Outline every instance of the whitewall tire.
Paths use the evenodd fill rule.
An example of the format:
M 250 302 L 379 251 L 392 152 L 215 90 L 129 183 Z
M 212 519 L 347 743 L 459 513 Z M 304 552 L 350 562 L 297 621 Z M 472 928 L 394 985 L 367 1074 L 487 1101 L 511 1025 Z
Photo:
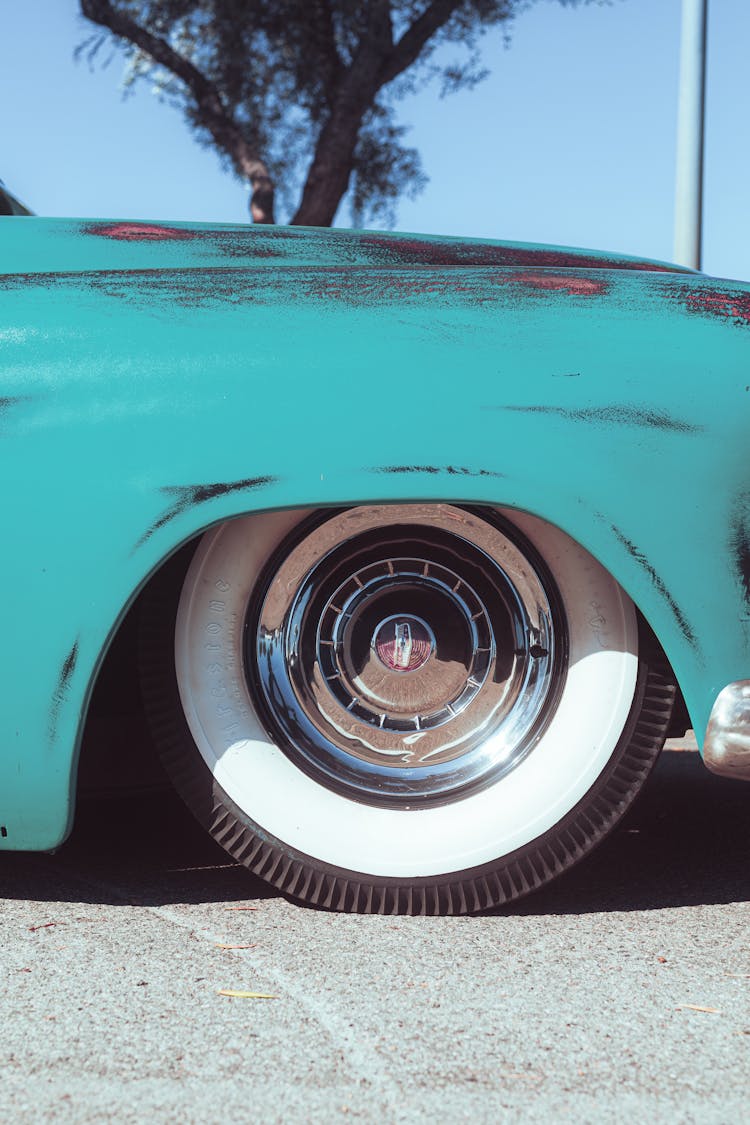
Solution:
M 141 666 L 147 710 L 166 768 L 193 811 L 233 856 L 286 892 L 317 904 L 344 910 L 425 913 L 467 912 L 503 903 L 548 881 L 594 846 L 620 818 L 650 770 L 669 724 L 674 691 L 660 651 L 621 588 L 589 554 L 560 530 L 526 513 L 440 504 L 373 505 L 319 513 L 299 510 L 248 516 L 219 525 L 203 537 L 189 562 L 179 558 L 156 577 L 143 611 Z

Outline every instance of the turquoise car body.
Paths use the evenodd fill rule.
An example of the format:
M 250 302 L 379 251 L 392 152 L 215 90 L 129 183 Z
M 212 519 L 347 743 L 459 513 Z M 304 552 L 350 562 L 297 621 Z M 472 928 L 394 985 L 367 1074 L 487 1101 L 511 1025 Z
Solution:
M 714 700 L 725 685 L 750 677 L 750 287 L 656 263 L 545 247 L 338 231 L 9 218 L 0 223 L 0 430 L 3 622 L 0 724 L 0 848 L 53 849 L 63 841 L 72 823 L 79 751 L 94 683 L 117 629 L 143 585 L 174 551 L 211 525 L 244 513 L 280 508 L 423 500 L 517 507 L 556 524 L 586 547 L 618 580 L 648 620 L 671 663 L 700 744 Z

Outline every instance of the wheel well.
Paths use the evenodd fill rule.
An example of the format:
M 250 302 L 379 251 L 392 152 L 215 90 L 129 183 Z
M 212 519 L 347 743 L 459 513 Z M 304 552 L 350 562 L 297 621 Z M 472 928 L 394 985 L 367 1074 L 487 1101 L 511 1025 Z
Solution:
M 78 789 L 81 794 L 100 794 L 132 789 L 151 789 L 170 785 L 158 760 L 144 716 L 138 670 L 138 635 L 140 614 L 149 588 L 170 560 L 166 560 L 151 576 L 125 615 L 111 643 L 97 677 L 86 717 L 78 776 Z M 666 661 L 677 690 L 668 737 L 681 737 L 691 725 L 683 696 L 670 665 Z M 195 540 L 182 550 L 194 549 Z
M 682 738 L 691 727 L 691 723 L 685 701 L 681 689 L 667 660 L 671 675 L 676 687 L 676 693 L 672 715 L 667 733 L 667 738 Z
M 137 657 L 139 620 L 144 593 L 153 579 L 153 574 L 124 617 L 110 645 L 98 674 L 87 713 L 83 736 L 78 776 L 78 791 L 80 795 L 103 795 L 122 791 L 159 788 L 169 784 L 158 760 L 144 716 L 140 688 Z

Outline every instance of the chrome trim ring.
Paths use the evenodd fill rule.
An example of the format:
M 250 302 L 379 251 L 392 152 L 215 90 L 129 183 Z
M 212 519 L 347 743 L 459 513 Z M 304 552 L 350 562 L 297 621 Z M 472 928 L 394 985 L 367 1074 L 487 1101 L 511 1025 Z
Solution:
M 293 761 L 324 784 L 359 801 L 405 808 L 455 800 L 486 785 L 517 765 L 533 747 L 555 711 L 565 677 L 566 628 L 554 585 L 541 560 L 520 534 L 494 513 L 449 505 L 361 506 L 335 513 L 306 528 L 302 538 L 283 545 L 278 565 L 272 564 L 246 622 L 245 663 L 252 693 L 259 699 L 269 732 Z

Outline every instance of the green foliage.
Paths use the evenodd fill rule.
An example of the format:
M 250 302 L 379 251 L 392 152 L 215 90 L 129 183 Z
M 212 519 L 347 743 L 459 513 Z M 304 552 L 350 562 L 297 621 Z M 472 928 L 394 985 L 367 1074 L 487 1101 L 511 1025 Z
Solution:
M 107 9 L 126 16 L 164 42 L 199 71 L 219 94 L 225 110 L 249 146 L 265 164 L 286 208 L 291 211 L 314 158 L 321 133 L 341 99 L 342 83 L 358 67 L 363 48 L 382 43 L 385 81 L 369 93 L 368 105 L 351 106 L 357 118 L 357 138 L 350 159 L 350 199 L 358 222 L 377 215 L 392 220 L 395 202 L 402 193 L 416 194 L 426 181 L 417 150 L 404 144 L 406 129 L 395 119 L 398 100 L 434 80 L 444 95 L 477 83 L 487 74 L 479 65 L 478 42 L 488 30 L 502 25 L 506 32 L 514 15 L 534 0 L 221 0 L 110 0 Z M 202 142 L 218 145 L 215 131 L 208 130 L 204 110 L 181 79 L 126 37 L 126 86 L 147 79 L 158 93 L 180 108 Z M 437 24 L 410 55 L 406 48 L 427 19 Z M 221 154 L 240 176 L 244 173 L 230 145 Z M 84 46 L 94 54 L 108 34 L 99 30 Z M 392 75 L 386 63 L 400 49 L 403 66 Z M 449 59 L 445 47 L 456 48 Z

